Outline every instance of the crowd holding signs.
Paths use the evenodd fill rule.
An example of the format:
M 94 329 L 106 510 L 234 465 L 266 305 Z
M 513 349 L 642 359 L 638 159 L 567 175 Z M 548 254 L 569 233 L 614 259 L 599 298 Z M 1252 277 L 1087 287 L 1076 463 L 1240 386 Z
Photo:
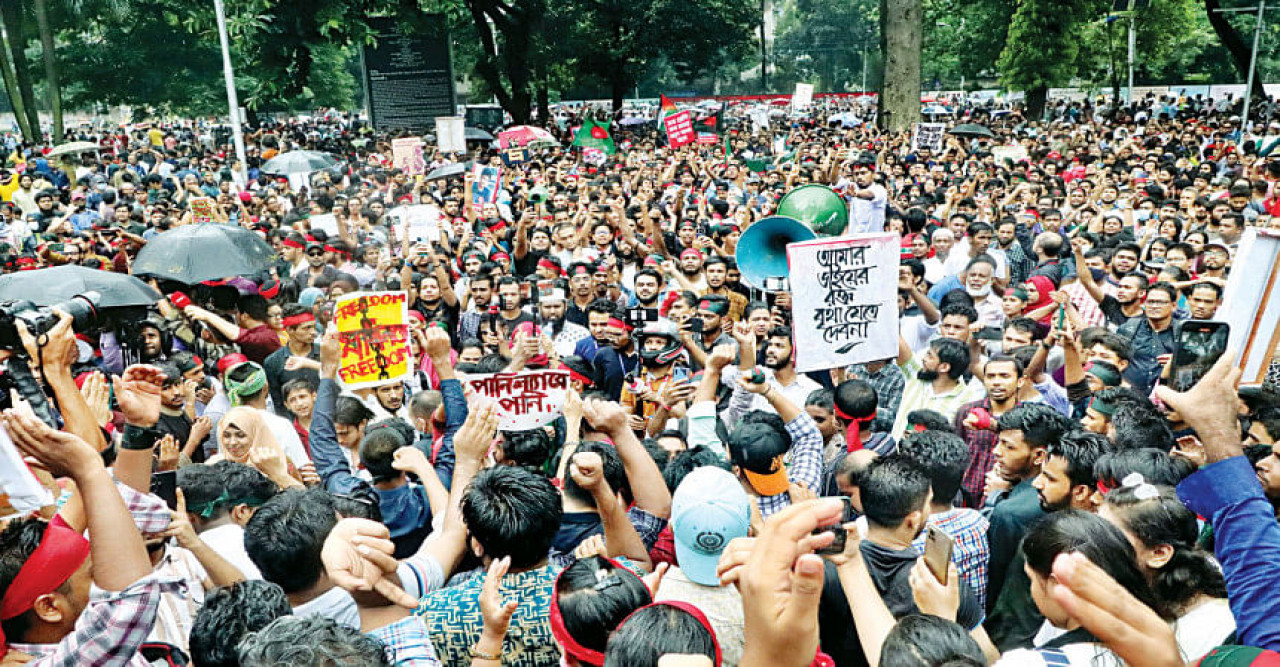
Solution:
M 48 146 L 10 144 L 0 189 L 0 355 L 6 392 L 0 394 L 0 623 L 5 665 L 439 665 L 1040 666 L 1273 664 L 1280 646 L 1280 599 L 1270 591 L 1280 560 L 1280 307 L 1280 164 L 1259 125 L 1241 127 L 1227 103 L 1150 97 L 1109 110 L 1085 101 L 1052 103 L 1043 119 L 1022 119 L 1019 108 L 956 104 L 904 133 L 874 129 L 874 100 L 822 94 L 801 83 L 791 96 L 695 102 L 664 98 L 656 115 L 613 116 L 590 106 L 558 109 L 557 121 L 501 128 L 494 143 L 469 140 L 464 118 L 437 118 L 435 137 L 384 135 L 341 113 L 250 130 L 247 165 L 233 164 L 221 130 L 195 121 L 87 129 L 62 138 L 100 147 L 68 162 Z

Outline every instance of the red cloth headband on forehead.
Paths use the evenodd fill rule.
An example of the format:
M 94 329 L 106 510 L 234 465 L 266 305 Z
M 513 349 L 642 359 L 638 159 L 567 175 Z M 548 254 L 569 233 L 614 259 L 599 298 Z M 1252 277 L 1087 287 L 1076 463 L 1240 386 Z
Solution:
M 601 667 L 604 663 L 604 656 L 603 652 L 588 648 L 579 643 L 568 631 L 565 625 L 563 616 L 560 610 L 559 589 L 560 578 L 564 575 L 563 569 L 552 589 L 552 597 L 549 607 L 549 619 L 553 636 L 562 646 L 567 654 L 579 662 L 595 667 Z M 638 576 L 617 562 L 611 559 L 606 559 L 614 568 L 613 574 L 625 573 Z
M 282 324 L 287 328 L 310 322 L 314 322 L 316 317 L 311 313 L 307 312 L 284 318 Z
M 293 239 L 287 238 L 281 242 L 284 247 L 296 248 L 300 249 L 306 247 L 303 243 Z
M 71 577 L 87 559 L 90 549 L 88 540 L 68 526 L 61 517 L 55 517 L 48 525 L 40 544 L 22 566 L 0 601 L 0 620 L 9 620 L 22 614 L 31 609 L 38 598 L 54 591 Z M 0 631 L 0 642 L 7 647 L 7 640 Z
M 621 319 L 614 317 L 610 317 L 607 322 L 607 326 L 622 329 L 626 331 L 630 331 L 634 328 L 629 325 Z

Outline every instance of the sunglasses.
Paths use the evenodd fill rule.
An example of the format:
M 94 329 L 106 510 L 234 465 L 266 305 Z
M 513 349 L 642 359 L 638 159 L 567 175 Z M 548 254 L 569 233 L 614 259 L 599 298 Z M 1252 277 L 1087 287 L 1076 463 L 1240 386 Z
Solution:
M 313 257 L 320 257 L 324 255 L 324 251 L 308 251 L 306 254 Z

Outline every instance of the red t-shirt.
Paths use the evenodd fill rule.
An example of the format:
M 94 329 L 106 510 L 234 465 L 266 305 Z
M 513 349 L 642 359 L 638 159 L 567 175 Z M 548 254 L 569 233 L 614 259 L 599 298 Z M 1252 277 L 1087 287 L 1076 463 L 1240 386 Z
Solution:
M 243 354 L 251 361 L 261 364 L 268 355 L 282 347 L 277 332 L 265 324 L 249 329 L 242 329 L 240 335 L 235 341 L 240 347 Z

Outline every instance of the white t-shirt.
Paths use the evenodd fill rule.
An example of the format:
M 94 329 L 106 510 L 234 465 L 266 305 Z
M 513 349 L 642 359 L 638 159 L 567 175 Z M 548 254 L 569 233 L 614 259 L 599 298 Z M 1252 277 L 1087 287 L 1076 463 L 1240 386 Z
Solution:
M 259 410 L 272 434 L 283 449 L 290 462 L 297 468 L 311 462 L 291 421 L 273 414 L 267 410 Z
M 244 544 L 244 528 L 235 523 L 228 523 L 205 531 L 198 535 L 207 546 L 235 567 L 249 580 L 261 580 L 262 576 L 247 554 Z
M 958 275 L 965 270 L 971 260 L 969 243 L 967 238 L 957 242 L 950 251 L 942 271 L 944 276 Z M 998 248 L 992 247 L 983 250 L 982 254 L 990 255 L 997 265 L 992 277 L 1008 280 L 1007 258 L 1004 252 Z
M 1236 624 L 1227 599 L 1213 599 L 1197 606 L 1186 612 L 1173 623 L 1175 636 L 1181 655 L 1189 662 L 1194 662 L 1225 641 L 1236 630 Z
M 341 625 L 360 630 L 361 626 L 357 604 L 346 590 L 335 587 L 318 597 L 300 605 L 293 607 L 294 614 L 301 617 L 312 616 L 329 617 Z M 400 563 L 397 573 L 402 587 L 411 596 L 420 599 L 430 592 L 442 587 L 445 580 L 443 569 L 435 559 L 425 554 L 418 554 Z
M 884 230 L 887 201 L 887 192 L 884 187 L 875 183 L 865 188 L 874 194 L 873 199 L 864 199 L 856 196 L 852 198 L 850 205 L 850 218 L 848 232 L 853 233 L 878 232 Z

